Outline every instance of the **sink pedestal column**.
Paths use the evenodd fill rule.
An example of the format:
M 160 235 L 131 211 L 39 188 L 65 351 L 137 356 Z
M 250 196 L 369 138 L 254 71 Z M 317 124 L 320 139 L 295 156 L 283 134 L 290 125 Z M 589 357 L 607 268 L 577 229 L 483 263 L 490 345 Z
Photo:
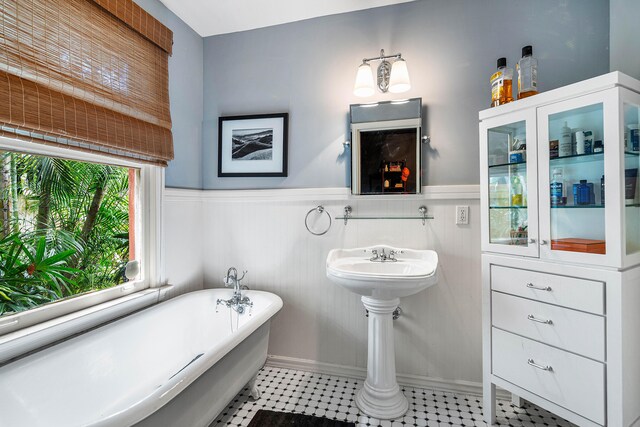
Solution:
M 393 329 L 393 312 L 399 304 L 399 298 L 385 300 L 362 296 L 361 300 L 369 312 L 368 325 L 368 352 L 367 375 L 363 388 L 358 391 L 356 398 L 356 404 L 366 415 L 380 419 L 393 419 L 403 416 L 408 408 L 408 401 L 399 388 L 396 378 L 394 338 Z

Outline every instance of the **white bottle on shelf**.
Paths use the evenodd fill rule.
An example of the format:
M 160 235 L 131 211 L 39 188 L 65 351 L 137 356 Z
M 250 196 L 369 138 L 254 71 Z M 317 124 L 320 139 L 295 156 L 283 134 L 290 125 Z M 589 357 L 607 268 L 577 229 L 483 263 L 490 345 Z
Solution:
M 569 128 L 566 120 L 563 127 L 562 126 L 561 137 L 559 143 L 558 156 L 560 157 L 571 156 L 573 151 L 572 148 L 572 135 L 571 128 Z

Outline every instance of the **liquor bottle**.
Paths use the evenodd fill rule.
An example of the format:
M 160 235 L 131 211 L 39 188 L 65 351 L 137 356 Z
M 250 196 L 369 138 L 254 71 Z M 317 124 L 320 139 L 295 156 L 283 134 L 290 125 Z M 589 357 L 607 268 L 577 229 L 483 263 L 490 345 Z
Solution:
M 506 58 L 499 58 L 497 61 L 497 71 L 493 73 L 490 79 L 491 87 L 491 107 L 505 104 L 513 101 L 512 89 L 513 71 L 511 68 L 507 68 L 507 62 Z
M 534 95 L 538 93 L 537 76 L 537 60 L 532 55 L 532 45 L 522 47 L 522 57 L 518 62 L 516 67 L 518 75 L 518 99 L 522 99 Z

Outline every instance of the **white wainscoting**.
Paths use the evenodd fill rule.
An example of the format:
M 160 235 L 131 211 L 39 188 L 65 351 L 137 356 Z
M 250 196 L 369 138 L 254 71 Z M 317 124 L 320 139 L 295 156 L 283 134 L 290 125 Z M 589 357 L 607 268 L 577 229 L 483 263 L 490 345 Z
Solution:
M 163 199 L 163 279 L 173 286 L 168 292 L 167 298 L 203 288 L 203 254 L 202 247 L 203 237 L 202 233 L 203 223 L 203 217 L 202 190 L 171 189 L 167 188 L 164 192 Z
M 229 266 L 249 270 L 244 283 L 252 288 L 274 292 L 282 297 L 285 306 L 272 322 L 269 350 L 270 360 L 283 366 L 289 361 L 292 367 L 302 364 L 308 367 L 335 367 L 334 374 L 346 369 L 356 372 L 367 367 L 367 320 L 359 297 L 329 282 L 325 274 L 325 259 L 330 249 L 338 247 L 358 247 L 383 243 L 402 247 L 434 249 L 440 256 L 440 280 L 437 285 L 412 297 L 401 299 L 404 315 L 395 322 L 397 372 L 404 383 L 427 386 L 448 383 L 453 390 L 480 392 L 481 375 L 481 298 L 479 187 L 471 186 L 426 187 L 423 195 L 415 197 L 387 197 L 361 198 L 349 196 L 348 189 L 331 189 L 202 191 L 202 229 L 196 229 L 190 221 L 196 221 L 196 214 L 185 220 L 182 212 L 186 209 L 177 196 L 167 197 L 165 218 L 173 224 L 166 234 L 176 260 L 167 262 L 170 281 L 175 284 L 180 261 L 187 262 L 192 242 L 201 238 L 205 287 L 219 287 Z M 419 206 L 424 204 L 435 218 L 423 226 L 421 220 L 350 220 L 347 225 L 335 218 L 329 231 L 323 236 L 313 236 L 305 229 L 304 218 L 309 210 L 321 203 L 333 217 L 341 215 L 345 205 L 352 205 L 353 214 L 389 216 L 417 215 Z M 455 225 L 455 205 L 469 205 L 469 225 Z M 327 222 L 325 216 L 314 225 L 319 228 Z M 316 213 L 310 215 L 312 223 Z

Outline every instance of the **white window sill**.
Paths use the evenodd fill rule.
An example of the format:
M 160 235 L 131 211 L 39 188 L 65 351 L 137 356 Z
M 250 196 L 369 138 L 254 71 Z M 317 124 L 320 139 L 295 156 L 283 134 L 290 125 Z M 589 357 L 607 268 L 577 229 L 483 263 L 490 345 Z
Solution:
M 62 316 L 0 336 L 0 365 L 12 359 L 60 340 L 82 332 L 117 318 L 149 306 L 165 299 L 166 293 L 171 286 L 163 286 L 159 288 L 149 288 Z

